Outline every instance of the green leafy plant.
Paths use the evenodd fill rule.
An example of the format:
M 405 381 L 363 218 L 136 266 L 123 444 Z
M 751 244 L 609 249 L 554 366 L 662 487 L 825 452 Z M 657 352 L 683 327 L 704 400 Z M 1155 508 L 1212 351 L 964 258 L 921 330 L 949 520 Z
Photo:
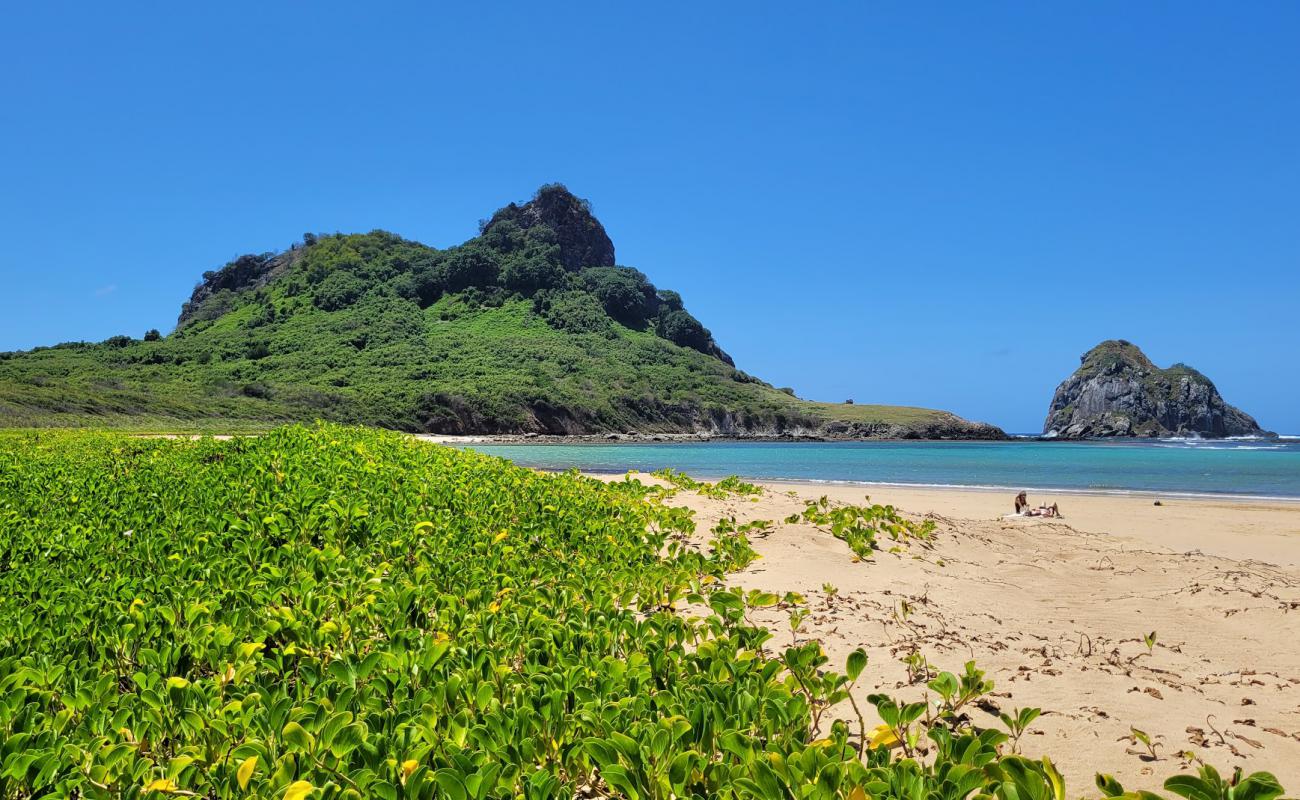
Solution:
M 1016 709 L 1012 714 L 999 713 L 999 718 L 1007 729 L 1010 735 L 1012 752 L 1018 752 L 1020 739 L 1033 721 L 1037 719 L 1042 712 L 1037 708 Z
M 1188 800 L 1275 800 L 1283 794 L 1284 790 L 1273 775 L 1267 772 L 1256 772 L 1246 776 L 1240 768 L 1235 769 L 1230 779 L 1225 779 L 1210 765 L 1201 765 L 1196 775 L 1178 775 L 1168 778 L 1164 783 L 1164 789 Z M 1156 800 L 1160 796 L 1150 792 L 1126 792 L 1124 788 L 1113 776 L 1106 774 L 1097 774 L 1095 783 L 1105 797 L 1139 798 L 1143 800 Z

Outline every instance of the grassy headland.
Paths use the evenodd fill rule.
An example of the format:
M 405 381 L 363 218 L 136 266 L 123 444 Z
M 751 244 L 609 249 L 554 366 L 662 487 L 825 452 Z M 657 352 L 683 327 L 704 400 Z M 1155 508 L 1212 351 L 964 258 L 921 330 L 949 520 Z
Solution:
M 560 187 L 544 187 L 531 203 L 503 208 L 468 243 L 441 251 L 385 232 L 307 237 L 285 253 L 244 256 L 203 277 L 169 336 L 153 330 L 142 339 L 121 336 L 0 355 L 0 427 L 91 426 L 137 430 L 236 431 L 266 429 L 286 421 L 321 419 L 435 433 L 713 432 L 728 435 L 822 434 L 842 437 L 911 436 L 990 438 L 1002 432 L 937 410 L 807 403 L 736 368 L 676 292 L 656 288 L 640 271 L 615 265 L 612 244 L 585 204 Z

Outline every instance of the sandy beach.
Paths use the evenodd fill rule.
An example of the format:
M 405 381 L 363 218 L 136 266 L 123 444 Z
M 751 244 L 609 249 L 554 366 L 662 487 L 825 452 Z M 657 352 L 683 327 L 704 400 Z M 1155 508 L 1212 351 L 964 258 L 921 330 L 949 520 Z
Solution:
M 931 668 L 958 672 L 972 658 L 995 682 L 993 705 L 971 712 L 983 726 L 999 726 L 992 712 L 1037 706 L 1045 711 L 1020 743 L 1029 755 L 1050 754 L 1068 778 L 1070 796 L 1092 792 L 1094 772 L 1111 772 L 1129 788 L 1159 790 L 1162 780 L 1201 759 L 1221 769 L 1270 770 L 1289 788 L 1300 782 L 1300 503 L 1085 495 L 1030 495 L 1030 501 L 1059 501 L 1065 519 L 1007 519 L 1014 493 L 871 486 L 871 499 L 938 524 L 932 546 L 914 544 L 899 553 L 879 552 L 872 561 L 858 562 L 845 544 L 812 525 L 780 522 L 823 494 L 838 502 L 864 503 L 864 487 L 772 483 L 759 498 L 711 499 L 683 490 L 669 501 L 695 509 L 699 544 L 721 517 L 777 522 L 771 534 L 751 542 L 762 558 L 733 578 L 737 586 L 804 593 L 812 612 L 797 635 L 821 640 L 833 664 L 841 664 L 854 648 L 865 647 L 871 660 L 859 689 L 860 699 L 877 690 L 914 700 L 925 692 L 923 673 Z M 758 619 L 775 632 L 774 647 L 791 641 L 787 612 L 774 610 Z M 1133 736 L 1134 727 L 1155 742 L 1155 759 Z M 1154 631 L 1156 643 L 1149 649 L 1143 638 Z

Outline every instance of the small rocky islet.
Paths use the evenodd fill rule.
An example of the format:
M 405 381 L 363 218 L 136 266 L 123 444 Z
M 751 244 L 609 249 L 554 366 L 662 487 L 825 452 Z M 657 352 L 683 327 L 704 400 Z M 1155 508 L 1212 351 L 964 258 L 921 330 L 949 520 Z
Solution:
M 1276 435 L 1262 429 L 1253 417 L 1226 402 L 1209 378 L 1182 362 L 1163 369 L 1157 366 L 1134 344 L 1125 340 L 1106 340 L 1082 355 L 1080 367 L 1055 390 L 1043 429 L 1045 437 L 1069 439 L 1127 437 L 1192 437 L 1215 438 L 1246 436 L 1270 437 Z

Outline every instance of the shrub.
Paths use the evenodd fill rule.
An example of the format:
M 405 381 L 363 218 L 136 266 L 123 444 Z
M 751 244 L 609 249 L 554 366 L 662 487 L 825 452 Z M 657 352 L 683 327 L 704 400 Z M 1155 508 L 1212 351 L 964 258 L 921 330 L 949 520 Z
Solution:
M 560 286 L 564 281 L 566 273 L 558 264 L 539 256 L 534 256 L 510 260 L 501 272 L 501 281 L 505 288 L 526 297 L 532 297 L 539 291 Z
M 660 315 L 658 323 L 658 335 L 679 345 L 707 353 L 712 343 L 711 335 L 698 320 L 684 310 L 670 310 Z
M 587 288 L 601 304 L 610 316 L 630 327 L 640 328 L 655 311 L 657 300 L 656 290 L 643 273 L 635 269 L 624 267 L 592 267 L 582 270 L 581 276 Z
M 336 270 L 323 279 L 316 289 L 313 299 L 315 305 L 325 311 L 336 311 L 353 304 L 365 290 L 365 284 L 352 272 L 345 270 Z
M 435 273 L 442 292 L 459 292 L 471 287 L 489 287 L 497 284 L 499 275 L 499 263 L 496 255 L 487 250 L 471 246 L 456 249 L 441 263 Z
M 541 314 L 551 326 L 559 330 L 575 333 L 595 333 L 609 330 L 611 323 L 610 318 L 592 295 L 583 291 L 568 291 L 559 293 L 548 298 L 542 304 Z

